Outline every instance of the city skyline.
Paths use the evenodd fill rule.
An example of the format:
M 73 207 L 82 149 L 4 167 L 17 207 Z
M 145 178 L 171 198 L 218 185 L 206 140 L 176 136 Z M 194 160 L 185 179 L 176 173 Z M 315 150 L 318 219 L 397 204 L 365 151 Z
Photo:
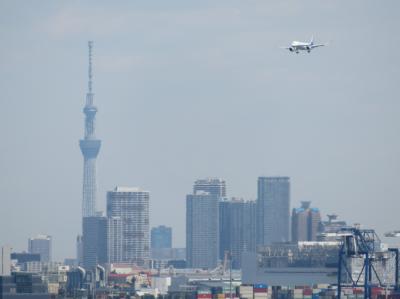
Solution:
M 119 7 L 96 4 L 52 4 L 37 6 L 4 1 L 0 4 L 4 25 L 0 35 L 6 46 L 1 51 L 0 86 L 2 90 L 0 118 L 1 148 L 0 190 L 2 194 L 0 216 L 0 243 L 12 245 L 18 251 L 25 250 L 27 237 L 40 233 L 52 235 L 55 261 L 75 256 L 75 235 L 81 231 L 82 177 L 82 158 L 76 143 L 82 136 L 82 106 L 87 80 L 87 40 L 94 40 L 96 47 L 96 104 L 99 108 L 97 129 L 104 143 L 98 161 L 98 210 L 105 210 L 106 192 L 116 185 L 140 186 L 151 192 L 150 227 L 162 224 L 173 227 L 175 248 L 185 244 L 184 230 L 185 198 L 195 179 L 211 176 L 225 178 L 229 195 L 256 200 L 256 177 L 284 175 L 291 177 L 292 207 L 298 206 L 300 201 L 311 200 L 324 214 L 337 213 L 350 224 L 357 222 L 376 228 L 379 233 L 400 228 L 393 211 L 397 209 L 400 192 L 397 187 L 400 145 L 398 139 L 400 105 L 397 96 L 398 60 L 394 51 L 400 44 L 399 37 L 394 33 L 400 24 L 395 12 L 399 4 L 384 6 L 372 2 L 323 5 L 312 1 L 287 7 L 284 3 L 208 3 L 153 7 L 148 4 Z M 308 38 L 312 33 L 320 41 L 332 40 L 329 46 L 311 55 L 289 55 L 278 48 L 291 40 Z M 374 35 L 378 42 L 365 49 L 364 42 Z M 347 208 L 349 203 L 360 208 L 356 212 Z M 331 15 L 341 13 L 341 24 Z M 6 228 L 11 222 L 14 226 L 11 234 Z M 299 26 L 298 17 L 305 21 Z

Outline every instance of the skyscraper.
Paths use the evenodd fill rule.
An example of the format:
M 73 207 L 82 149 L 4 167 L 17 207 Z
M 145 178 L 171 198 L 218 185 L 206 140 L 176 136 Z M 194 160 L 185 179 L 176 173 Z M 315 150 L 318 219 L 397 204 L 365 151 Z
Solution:
M 186 200 L 186 244 L 187 266 L 191 268 L 203 268 L 212 269 L 216 267 L 217 265 L 219 249 L 219 226 L 218 197 L 209 193 L 201 191 L 197 191 L 195 194 L 187 195 Z
M 107 218 L 102 216 L 93 216 L 89 217 L 83 217 L 83 267 L 87 270 L 93 270 L 98 264 L 103 265 L 108 262 L 107 245 Z
M 301 208 L 294 208 L 292 212 L 292 242 L 305 241 L 317 241 L 317 235 L 321 229 L 321 218 L 319 210 L 316 208 L 311 208 L 310 206 L 311 202 L 307 201 L 301 201 Z
M 219 257 L 222 261 L 225 256 L 226 252 L 231 252 L 232 262 L 232 267 L 235 269 L 241 269 L 241 257 L 244 252 L 254 252 L 256 247 L 255 243 L 256 223 L 256 203 L 253 201 L 245 201 L 241 199 L 236 199 L 234 198 L 230 200 L 224 199 L 219 201 Z
M 285 242 L 289 241 L 290 206 L 290 181 L 289 177 L 259 177 L 258 180 L 257 216 L 257 245 L 269 245 L 276 242 Z
M 195 194 L 199 191 L 202 191 L 207 192 L 211 195 L 218 197 L 226 197 L 226 181 L 220 178 L 207 178 L 205 179 L 199 179 L 195 181 L 193 188 L 193 194 Z
M 86 96 L 86 103 L 83 111 L 85 115 L 85 130 L 84 139 L 80 141 L 80 146 L 84 159 L 83 186 L 82 216 L 83 217 L 96 216 L 96 195 L 97 191 L 96 178 L 96 159 L 100 149 L 101 141 L 95 138 L 95 116 L 97 112 L 97 108 L 93 103 L 94 95 L 92 91 L 92 54 L 93 42 L 89 40 L 88 44 L 89 48 L 88 89 Z
M 292 237 L 292 242 L 304 241 L 308 241 L 309 239 L 308 232 L 309 212 L 308 210 L 309 206 L 309 202 L 302 202 L 302 206 L 299 208 L 293 208 L 292 213 L 292 231 L 291 229 Z
M 309 214 L 308 232 L 309 240 L 312 241 L 316 241 L 317 239 L 318 234 L 322 231 L 322 227 L 321 218 L 320 212 L 318 208 L 311 208 Z
M 38 236 L 30 238 L 29 237 L 28 244 L 28 252 L 31 253 L 36 253 L 40 254 L 40 258 L 41 262 L 50 262 L 52 259 L 52 240 L 51 236 L 45 235 L 38 235 Z
M 107 193 L 107 217 L 120 217 L 122 229 L 121 241 L 122 245 L 122 261 L 127 262 L 134 262 L 140 265 L 145 265 L 150 256 L 149 223 L 149 192 L 138 188 L 124 187 L 116 187 L 114 190 Z M 114 242 L 118 242 L 118 240 L 114 240 Z
M 173 228 L 162 225 L 161 225 L 157 227 L 153 227 L 151 230 L 151 247 L 152 249 L 159 248 L 172 248 L 172 229 Z

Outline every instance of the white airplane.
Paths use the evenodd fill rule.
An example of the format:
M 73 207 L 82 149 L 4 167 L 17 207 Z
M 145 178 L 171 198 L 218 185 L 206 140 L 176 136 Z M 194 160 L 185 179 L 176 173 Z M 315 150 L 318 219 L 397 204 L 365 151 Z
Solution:
M 310 54 L 311 50 L 317 47 L 326 46 L 323 44 L 314 44 L 313 36 L 310 41 L 311 42 L 305 42 L 293 41 L 289 47 L 281 47 L 284 49 L 288 49 L 289 51 L 299 53 L 299 51 L 306 51 Z

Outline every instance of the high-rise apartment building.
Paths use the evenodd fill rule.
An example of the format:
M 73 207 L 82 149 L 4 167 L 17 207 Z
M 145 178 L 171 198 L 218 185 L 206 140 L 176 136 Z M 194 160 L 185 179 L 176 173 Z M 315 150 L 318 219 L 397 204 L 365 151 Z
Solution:
M 118 263 L 123 261 L 123 222 L 121 217 L 109 217 L 108 220 L 107 234 L 108 238 L 107 243 L 108 241 L 108 259 L 109 263 Z
M 122 229 L 121 241 L 122 245 L 122 261 L 127 262 L 134 262 L 140 265 L 145 265 L 150 257 L 149 218 L 149 192 L 138 188 L 124 187 L 116 187 L 114 190 L 107 193 L 107 215 L 109 218 L 114 217 L 120 217 Z
M 211 195 L 218 197 L 226 197 L 226 181 L 220 178 L 207 178 L 205 179 L 199 179 L 195 181 L 193 188 L 193 194 L 195 194 L 200 191 L 206 192 L 210 194 Z
M 219 205 L 219 257 L 222 261 L 227 256 L 232 258 L 232 267 L 235 269 L 241 269 L 241 257 L 244 252 L 254 252 L 256 247 L 256 201 L 245 201 L 241 199 L 236 199 L 234 198 L 230 200 L 224 199 L 220 200 Z
M 172 248 L 172 229 L 173 228 L 162 225 L 161 225 L 157 227 L 153 227 L 151 230 L 151 247 L 152 249 L 167 248 Z
M 50 262 L 52 259 L 52 240 L 51 236 L 47 235 L 38 235 L 38 236 L 30 238 L 29 237 L 28 244 L 28 252 L 31 253 L 35 253 L 40 254 L 41 262 Z
M 212 269 L 217 266 L 219 250 L 219 226 L 218 197 L 209 193 L 201 191 L 198 191 L 194 194 L 186 196 L 186 242 L 187 266 L 191 268 L 203 268 Z
M 258 180 L 257 216 L 257 245 L 269 245 L 278 242 L 285 242 L 289 241 L 290 206 L 290 181 L 289 177 L 259 177 Z
M 102 216 L 94 216 L 90 217 L 83 217 L 83 267 L 87 270 L 94 270 L 97 265 L 103 265 L 108 262 L 107 243 L 107 218 Z
M 316 208 L 311 208 L 310 206 L 311 202 L 307 201 L 303 201 L 300 208 L 294 208 L 292 212 L 292 242 L 305 241 L 317 241 L 317 236 L 321 229 L 321 218 L 319 210 Z
M 86 95 L 86 103 L 83 111 L 85 115 L 85 128 L 84 139 L 80 140 L 80 148 L 84 158 L 83 188 L 82 213 L 82 217 L 87 217 L 96 216 L 96 198 L 97 194 L 96 173 L 96 159 L 100 149 L 101 143 L 100 139 L 96 139 L 95 130 L 95 118 L 97 111 L 97 107 L 93 105 L 94 95 L 92 91 L 92 52 L 93 42 L 89 41 L 88 45 L 89 47 L 89 63 L 88 74 L 89 78 L 88 85 L 88 91 Z

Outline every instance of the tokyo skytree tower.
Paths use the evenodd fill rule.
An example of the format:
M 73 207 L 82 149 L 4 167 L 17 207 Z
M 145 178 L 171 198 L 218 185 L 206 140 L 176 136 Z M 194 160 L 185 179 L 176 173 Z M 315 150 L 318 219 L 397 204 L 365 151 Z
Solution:
M 83 185 L 82 217 L 96 216 L 96 197 L 97 193 L 96 174 L 96 159 L 101 146 L 101 141 L 95 138 L 95 116 L 97 111 L 97 107 L 93 105 L 94 94 L 92 92 L 92 55 L 93 41 L 88 41 L 89 54 L 88 83 L 88 91 L 86 95 L 86 103 L 83 112 L 85 115 L 85 130 L 84 139 L 80 140 L 80 148 L 84 158 Z

